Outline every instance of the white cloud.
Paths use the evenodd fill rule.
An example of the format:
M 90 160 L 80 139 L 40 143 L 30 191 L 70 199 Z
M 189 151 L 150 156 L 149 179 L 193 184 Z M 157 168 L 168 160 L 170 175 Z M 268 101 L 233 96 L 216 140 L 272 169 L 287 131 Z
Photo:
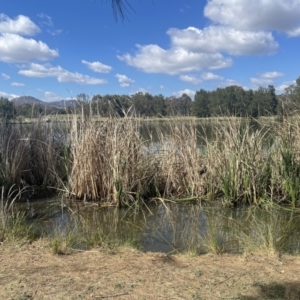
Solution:
M 41 77 L 39 78 L 52 77 L 57 78 L 58 82 L 74 82 L 78 84 L 89 85 L 98 85 L 107 83 L 107 81 L 105 80 L 81 74 L 77 72 L 74 73 L 66 70 L 59 66 L 54 67 L 49 64 L 42 65 L 40 64 L 33 63 L 30 65 L 30 69 L 25 70 L 21 70 L 17 73 L 29 77 Z
M 8 80 L 10 79 L 10 76 L 4 73 L 1 73 L 1 77 L 2 75 L 3 79 Z
M 15 20 L 10 19 L 9 17 L 4 14 L 0 14 L 0 33 L 8 33 L 22 35 L 26 35 L 30 36 L 35 35 L 35 34 L 40 32 L 40 28 L 34 23 L 28 17 L 23 15 L 19 15 Z
M 217 80 L 221 80 L 224 78 L 220 76 L 212 73 L 210 72 L 205 72 L 207 73 L 203 73 L 201 77 L 202 77 L 202 79 L 206 81 Z
M 226 86 L 224 87 L 231 86 L 241 86 L 240 83 L 235 80 L 231 79 L 225 79 L 223 78 L 221 82 L 222 86 Z
M 148 93 L 148 90 L 144 88 L 140 88 L 134 92 L 130 93 L 130 95 L 135 95 L 133 94 L 141 93 L 145 94 Z
M 186 29 L 181 30 L 175 28 L 169 29 L 167 33 L 169 34 L 173 45 L 179 47 L 190 50 L 191 51 L 204 53 L 225 52 L 234 55 L 248 55 L 267 54 L 276 52 L 278 45 L 275 41 L 271 33 L 260 31 L 256 32 L 252 31 L 242 31 L 222 26 L 210 26 L 201 30 L 194 27 L 189 27 Z
M 192 76 L 186 75 L 182 75 L 178 78 L 181 80 L 188 83 L 196 85 L 202 82 L 202 79 Z
M 192 98 L 190 99 L 194 99 L 195 94 L 196 92 L 192 90 L 188 89 L 183 89 L 185 90 L 181 90 L 177 92 L 173 93 L 173 95 L 177 97 L 181 97 L 183 93 L 184 95 L 184 93 L 186 94 L 190 97 Z
M 202 30 L 194 27 L 189 27 L 183 30 L 174 28 L 169 29 L 167 33 L 170 37 L 172 46 L 168 49 L 164 49 L 159 46 L 154 44 L 146 45 L 137 45 L 137 52 L 133 55 L 129 54 L 119 55 L 118 58 L 131 66 L 141 69 L 145 72 L 150 73 L 166 73 L 172 75 L 185 72 L 200 71 L 204 69 L 218 69 L 232 66 L 232 59 L 224 56 L 222 53 L 227 53 L 231 55 L 252 55 L 271 54 L 277 51 L 278 45 L 270 32 L 256 31 L 243 31 L 232 28 L 221 26 L 209 26 Z
M 48 26 L 53 27 L 53 24 L 52 17 L 49 16 L 49 15 L 42 13 L 41 13 L 37 15 L 41 20 L 40 23 L 41 25 L 45 25 Z
M 298 28 L 296 28 L 292 30 L 288 31 L 288 35 L 291 37 L 299 37 L 300 35 L 300 27 Z
M 208 0 L 204 10 L 204 15 L 212 21 L 212 25 L 200 29 L 193 27 L 189 27 L 185 29 L 171 28 L 167 31 L 171 41 L 170 47 L 165 49 L 156 44 L 138 45 L 135 54 L 128 53 L 117 56 L 120 60 L 147 73 L 164 73 L 173 75 L 197 71 L 230 67 L 233 60 L 225 55 L 237 56 L 274 54 L 278 51 L 279 45 L 273 36 L 272 31 L 284 32 L 290 36 L 300 36 L 300 0 L 253 0 L 249 1 L 237 0 Z M 191 78 L 186 77 L 182 77 L 183 80 L 191 80 Z
M 54 25 L 52 19 L 53 18 L 48 15 L 43 13 L 38 14 L 38 16 L 41 19 L 40 24 L 42 26 L 46 26 L 51 28 L 52 29 L 47 29 L 47 32 L 52 35 L 55 36 L 61 34 L 63 30 L 59 29 L 53 29 Z
M 276 94 L 280 94 L 284 93 L 286 88 L 287 88 L 291 85 L 295 85 L 296 83 L 295 79 L 294 81 L 284 82 L 281 84 L 277 86 L 276 86 L 275 90 L 276 88 Z
M 274 71 L 270 72 L 267 72 L 259 74 L 257 77 L 254 77 L 250 78 L 251 83 L 256 86 L 262 86 L 273 85 L 274 81 L 274 79 L 284 76 L 284 74 L 280 72 Z
M 243 30 L 265 30 L 269 31 L 274 30 L 288 33 L 297 31 L 300 26 L 300 0 L 254 0 L 250 1 L 236 0 L 209 0 L 204 10 L 204 15 L 213 21 L 218 24 L 229 26 Z
M 0 97 L 8 98 L 9 100 L 15 98 L 19 97 L 19 95 L 11 94 L 9 94 L 5 92 L 0 91 Z
M 56 29 L 58 30 L 47 30 L 48 33 L 54 36 L 56 36 L 62 33 L 64 31 L 60 29 Z
M 22 87 L 20 86 L 25 86 L 25 84 L 16 82 L 12 82 L 11 85 L 11 86 Z
M 109 73 L 112 69 L 112 67 L 101 63 L 101 62 L 96 61 L 94 62 L 90 62 L 83 60 L 82 59 L 82 63 L 86 65 L 87 65 L 88 68 L 95 72 L 102 73 Z
M 126 75 L 117 74 L 114 76 L 118 79 L 118 83 L 119 82 L 121 87 L 126 87 L 131 86 L 129 85 L 135 82 L 134 80 L 127 77 Z
M 166 51 L 157 45 L 147 45 L 145 46 L 137 45 L 137 51 L 134 56 L 127 54 L 129 53 L 117 57 L 122 61 L 126 62 L 129 65 L 141 69 L 147 73 L 164 73 L 172 75 L 175 75 L 179 73 L 197 71 L 207 68 L 216 69 L 228 67 L 232 65 L 232 60 L 229 58 L 225 58 L 221 53 L 209 53 L 193 52 L 183 48 L 177 47 L 172 47 Z
M 50 91 L 45 91 L 44 94 L 44 99 L 48 102 L 59 101 L 63 98 L 59 96 L 55 93 Z
M 46 44 L 40 41 L 37 41 L 33 39 L 27 39 L 18 35 L 9 33 L 4 33 L 0 38 L 0 61 L 9 62 L 7 63 L 16 62 L 26 62 L 34 60 L 39 60 L 44 61 L 52 59 L 59 55 L 57 50 L 53 50 L 49 48 Z
M 272 72 L 266 72 L 261 74 L 260 77 L 266 79 L 273 79 L 278 78 L 284 76 L 284 74 L 280 72 L 274 71 Z
M 260 77 L 256 78 L 257 77 L 253 77 L 251 78 L 250 79 L 251 83 L 256 86 L 263 86 L 270 85 L 274 82 L 273 81 L 272 79 L 268 79 Z
M 160 89 L 164 89 L 166 87 L 164 85 L 160 85 L 159 87 Z

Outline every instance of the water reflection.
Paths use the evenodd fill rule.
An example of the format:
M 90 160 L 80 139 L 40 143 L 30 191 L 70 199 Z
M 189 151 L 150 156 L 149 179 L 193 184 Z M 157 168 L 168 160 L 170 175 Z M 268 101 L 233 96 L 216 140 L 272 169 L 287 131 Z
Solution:
M 126 243 L 126 241 L 133 241 L 144 251 L 157 251 L 166 253 L 189 252 L 196 254 L 209 252 L 218 253 L 241 253 L 245 251 L 259 251 L 297 253 L 300 249 L 300 213 L 282 208 L 263 209 L 255 208 L 225 208 L 220 205 L 208 206 L 175 204 L 171 203 L 160 203 L 138 212 L 124 209 L 108 208 L 101 208 L 97 206 L 71 205 L 61 205 L 60 201 L 52 202 L 50 206 L 46 204 L 34 203 L 36 212 L 41 220 L 40 226 L 45 234 L 53 237 L 58 231 L 62 234 L 71 231 L 78 231 L 83 236 L 98 235 L 103 239 L 110 240 L 120 243 Z

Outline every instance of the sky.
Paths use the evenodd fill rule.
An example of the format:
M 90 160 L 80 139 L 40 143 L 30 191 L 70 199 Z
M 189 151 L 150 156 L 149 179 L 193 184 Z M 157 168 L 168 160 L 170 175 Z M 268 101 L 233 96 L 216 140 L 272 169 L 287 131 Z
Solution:
M 20 96 L 32 96 L 44 101 L 52 101 L 75 98 L 79 93 L 84 93 L 92 97 L 97 94 L 104 95 L 109 94 L 130 95 L 138 92 L 149 93 L 153 95 L 176 96 L 186 93 L 193 98 L 195 92 L 201 89 L 211 90 L 237 84 L 245 89 L 255 89 L 273 84 L 278 95 L 287 87 L 294 83 L 300 74 L 300 0 L 168 0 L 128 0 L 125 19 L 116 19 L 113 13 L 110 0 L 2 0 L 0 11 L 0 96 L 11 99 Z

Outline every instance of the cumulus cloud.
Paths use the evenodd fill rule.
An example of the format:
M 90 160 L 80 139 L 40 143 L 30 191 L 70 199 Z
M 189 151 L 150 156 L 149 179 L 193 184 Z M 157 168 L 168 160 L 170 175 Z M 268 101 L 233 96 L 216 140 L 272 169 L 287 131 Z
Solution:
M 186 29 L 181 30 L 175 28 L 169 29 L 167 33 L 169 34 L 173 45 L 179 47 L 190 50 L 191 51 L 204 53 L 221 52 L 225 52 L 234 55 L 248 55 L 267 54 L 276 52 L 278 45 L 275 41 L 271 33 L 260 31 L 256 32 L 252 31 L 242 31 L 232 28 L 221 26 L 210 26 L 201 30 L 194 27 L 189 27 Z
M 33 39 L 28 39 L 16 34 L 6 33 L 0 36 L 0 61 L 11 63 L 12 62 L 26 62 L 34 60 L 38 60 L 45 61 L 55 58 L 59 55 L 57 50 L 53 50 L 49 48 L 46 44 L 40 41 L 37 41 Z
M 262 78 L 269 79 L 273 79 L 278 78 L 284 76 L 284 74 L 280 72 L 274 71 L 272 72 L 266 72 L 261 74 L 260 77 Z
M 25 70 L 21 70 L 17 73 L 29 77 L 40 77 L 38 78 L 52 77 L 57 78 L 58 82 L 74 82 L 78 84 L 87 85 L 98 85 L 107 83 L 107 81 L 105 80 L 81 74 L 77 72 L 74 73 L 64 69 L 60 66 L 53 66 L 49 64 L 42 65 L 40 64 L 32 63 L 29 69 Z
M 8 98 L 10 100 L 14 98 L 16 98 L 20 96 L 15 94 L 11 94 L 4 92 L 0 91 L 0 97 Z
M 217 24 L 225 25 L 242 30 L 265 31 L 270 31 L 275 30 L 281 32 L 286 32 L 288 35 L 291 32 L 299 32 L 300 24 L 300 0 L 255 0 L 251 1 L 231 0 L 210 0 L 205 7 L 204 12 L 205 16 Z
M 40 32 L 40 28 L 34 23 L 28 17 L 23 15 L 19 15 L 15 20 L 10 19 L 9 17 L 4 14 L 0 14 L 0 33 L 8 33 L 22 35 L 26 35 L 31 36 L 36 34 Z
M 170 47 L 165 49 L 156 44 L 138 45 L 135 53 L 131 54 L 128 53 L 117 56 L 120 60 L 147 73 L 164 73 L 172 75 L 197 71 L 230 67 L 232 64 L 232 59 L 226 55 L 234 56 L 257 55 L 273 54 L 277 52 L 279 45 L 272 33 L 274 31 L 283 32 L 290 36 L 300 36 L 300 0 L 254 0 L 250 1 L 234 0 L 208 0 L 204 10 L 204 15 L 212 21 L 211 25 L 201 29 L 193 27 L 189 27 L 184 29 L 170 28 L 167 32 L 171 40 Z M 188 77 L 182 77 L 181 80 L 185 81 L 196 82 Z
M 228 79 L 222 78 L 221 83 L 221 85 L 226 87 L 229 86 L 241 86 L 241 84 L 235 80 L 231 79 Z
M 217 80 L 221 80 L 224 78 L 220 76 L 210 72 L 205 72 L 207 73 L 203 73 L 201 77 L 202 77 L 202 79 L 206 81 Z
M 183 81 L 191 84 L 196 85 L 202 82 L 202 79 L 192 76 L 186 75 L 182 75 L 178 78 Z
M 96 61 L 94 62 L 90 62 L 83 60 L 82 61 L 83 65 L 84 64 L 90 69 L 95 72 L 102 73 L 109 73 L 112 69 L 112 67 L 101 63 L 101 62 Z
M 59 96 L 55 93 L 51 91 L 45 91 L 44 94 L 44 99 L 48 102 L 59 101 L 63 98 Z
M 130 93 L 130 95 L 133 95 L 139 93 L 145 94 L 148 93 L 148 90 L 144 88 L 137 88 L 139 89 L 135 91 Z
M 118 83 L 119 82 L 121 87 L 127 87 L 131 84 L 135 82 L 134 80 L 127 77 L 126 75 L 117 74 L 114 76 L 118 79 Z
M 274 71 L 272 72 L 267 72 L 259 74 L 257 77 L 254 77 L 250 78 L 251 83 L 256 86 L 262 86 L 271 85 L 274 83 L 274 79 L 284 76 L 284 74 L 280 72 Z
M 288 35 L 291 37 L 299 37 L 300 35 L 300 27 L 298 28 L 296 28 L 292 30 L 288 31 Z
M 192 90 L 188 89 L 183 89 L 185 90 L 181 90 L 177 92 L 173 93 L 173 95 L 177 97 L 181 97 L 184 93 L 188 95 L 191 99 L 195 99 L 194 98 L 196 92 Z
M 6 80 L 9 80 L 10 78 L 10 76 L 4 73 L 1 73 L 2 78 Z
M 226 81 L 224 78 L 211 72 L 204 72 L 201 76 L 200 78 L 188 75 L 182 75 L 178 78 L 181 80 L 188 83 L 196 85 L 199 84 L 204 81 L 209 81 L 218 80 L 223 81 L 223 86 Z
M 285 92 L 285 89 L 292 85 L 295 85 L 296 83 L 295 79 L 294 81 L 284 82 L 281 84 L 277 86 L 276 86 L 275 90 L 276 88 L 276 94 L 281 94 Z
M 11 85 L 12 86 L 18 87 L 25 86 L 25 84 L 16 82 L 12 82 Z
M 168 49 L 164 49 L 159 46 L 154 44 L 144 45 L 137 45 L 137 52 L 133 55 L 129 54 L 119 55 L 118 58 L 131 66 L 141 69 L 145 72 L 150 73 L 166 73 L 172 75 L 187 72 L 200 71 L 206 69 L 218 69 L 232 66 L 232 58 L 224 56 L 224 53 L 237 56 L 246 55 L 252 55 L 271 54 L 276 52 L 278 48 L 278 44 L 274 39 L 271 32 L 257 31 L 245 31 L 223 26 L 209 26 L 202 30 L 194 27 L 189 27 L 185 29 L 170 28 L 167 32 L 171 40 L 171 47 Z
M 128 53 L 118 57 L 120 60 L 125 62 L 129 65 L 143 70 L 148 73 L 164 73 L 172 75 L 175 75 L 179 73 L 197 71 L 207 68 L 212 69 L 216 69 L 228 67 L 232 65 L 232 60 L 229 58 L 225 58 L 221 53 L 209 53 L 193 52 L 183 48 L 177 47 L 172 47 L 166 51 L 157 45 L 147 45 L 145 46 L 137 45 L 137 51 L 134 56 L 130 55 Z
M 33 36 L 41 31 L 39 27 L 26 16 L 20 15 L 14 20 L 3 14 L 0 14 L 0 61 L 9 63 L 20 62 L 26 62 L 34 60 L 46 61 L 54 58 L 58 56 L 58 51 L 49 48 L 47 44 L 46 44 L 41 41 L 37 41 L 31 38 L 26 38 L 22 36 Z

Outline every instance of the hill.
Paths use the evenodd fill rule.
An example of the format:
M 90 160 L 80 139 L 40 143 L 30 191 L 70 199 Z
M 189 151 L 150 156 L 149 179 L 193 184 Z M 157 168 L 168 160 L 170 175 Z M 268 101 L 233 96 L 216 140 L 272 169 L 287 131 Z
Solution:
M 43 101 L 38 99 L 31 96 L 20 96 L 22 97 L 15 98 L 11 100 L 16 106 L 21 106 L 27 104 L 32 105 L 37 104 L 44 108 L 45 107 L 55 107 L 59 108 L 75 106 L 77 102 L 76 100 L 63 100 L 48 102 Z
M 20 105 L 19 106 L 27 104 L 33 105 L 34 104 L 39 104 L 43 106 L 47 106 L 47 103 L 36 98 L 29 96 L 20 96 L 22 97 L 15 98 L 11 100 L 16 106 Z

